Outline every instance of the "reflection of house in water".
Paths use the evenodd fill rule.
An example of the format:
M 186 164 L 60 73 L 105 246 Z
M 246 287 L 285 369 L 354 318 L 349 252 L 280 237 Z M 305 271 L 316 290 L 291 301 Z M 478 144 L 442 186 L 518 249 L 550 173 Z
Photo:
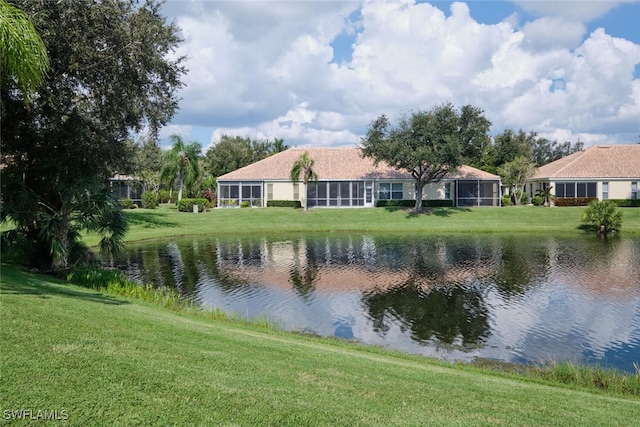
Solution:
M 586 241 L 580 246 L 576 245 L 569 248 L 559 246 L 560 242 L 556 241 L 554 245 L 549 245 L 551 254 L 553 275 L 554 280 L 573 287 L 577 287 L 584 293 L 623 299 L 637 295 L 640 281 L 640 247 L 636 239 L 619 239 L 614 236 L 607 241 L 595 237 Z
M 235 279 L 290 291 L 296 290 L 304 294 L 311 291 L 344 292 L 374 292 L 401 286 L 413 286 L 426 291 L 436 288 L 464 283 L 488 276 L 494 272 L 499 260 L 499 254 L 480 254 L 475 261 L 467 252 L 461 260 L 458 251 L 437 240 L 425 246 L 424 239 L 411 239 L 378 248 L 372 236 L 350 236 L 340 239 L 332 235 L 331 239 L 304 238 L 274 242 L 263 239 L 260 245 L 247 246 L 241 241 L 218 245 L 218 268 L 227 276 Z

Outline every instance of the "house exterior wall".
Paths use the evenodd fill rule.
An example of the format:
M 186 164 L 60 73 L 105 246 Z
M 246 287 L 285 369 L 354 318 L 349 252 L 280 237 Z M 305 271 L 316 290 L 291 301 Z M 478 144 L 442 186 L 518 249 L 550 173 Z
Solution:
M 355 180 L 343 181 L 337 180 L 319 181 L 319 183 L 361 183 L 365 188 L 372 185 L 373 195 L 373 204 L 369 206 L 375 206 L 375 202 L 381 199 L 381 187 L 393 188 L 393 198 L 389 193 L 386 199 L 415 200 L 415 184 L 413 180 L 384 179 L 375 181 L 371 180 Z M 295 184 L 288 181 L 261 181 L 262 197 L 259 204 L 252 204 L 252 206 L 259 206 L 266 207 L 269 200 L 298 200 L 303 206 L 306 204 L 307 186 L 301 182 Z M 423 200 L 442 200 L 449 199 L 454 201 L 455 206 L 457 202 L 457 180 L 448 179 L 426 185 L 423 189 Z M 468 206 L 500 206 L 500 196 L 498 191 L 499 181 L 470 180 L 493 186 L 495 195 L 492 203 L 474 203 Z M 244 199 L 231 197 L 233 203 L 225 203 L 225 198 L 219 190 L 218 206 L 235 207 Z M 231 182 L 219 182 L 219 185 L 240 184 L 240 180 Z M 294 197 L 294 188 L 297 184 L 297 197 Z M 401 196 L 397 190 L 399 184 L 402 188 Z M 337 205 L 330 205 L 337 207 L 341 206 L 339 201 Z M 466 179 L 462 182 L 471 182 Z M 257 181 L 251 181 L 255 185 Z M 368 205 L 365 200 L 364 206 Z
M 559 184 L 576 182 L 579 183 L 595 183 L 597 189 L 596 196 L 599 200 L 608 199 L 633 199 L 632 188 L 632 183 L 637 182 L 637 188 L 640 184 L 640 178 L 636 179 L 586 178 L 565 178 L 552 180 L 545 179 L 528 181 L 524 188 L 528 194 L 533 187 L 533 195 L 545 185 L 549 185 L 553 187 L 551 192 L 554 196 L 558 196 L 556 190 Z M 605 189 L 604 182 L 608 183 L 608 194 L 604 195 Z

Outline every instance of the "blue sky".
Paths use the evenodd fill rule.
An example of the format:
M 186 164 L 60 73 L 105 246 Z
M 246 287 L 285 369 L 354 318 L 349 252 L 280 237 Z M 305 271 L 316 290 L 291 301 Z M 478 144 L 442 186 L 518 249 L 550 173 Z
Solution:
M 189 57 L 179 113 L 161 133 L 162 138 L 174 133 L 201 143 L 205 150 L 224 134 L 263 139 L 283 138 L 289 146 L 355 146 L 373 118 L 386 113 L 392 120 L 409 111 L 424 110 L 447 101 L 459 106 L 469 104 L 483 108 L 495 134 L 509 128 L 535 132 L 554 141 L 583 141 L 586 146 L 605 143 L 636 143 L 640 134 L 640 1 L 511 1 L 427 2 L 410 0 L 353 2 L 317 1 L 229 1 L 169 0 L 164 7 L 165 14 L 181 28 L 184 42 L 177 53 Z

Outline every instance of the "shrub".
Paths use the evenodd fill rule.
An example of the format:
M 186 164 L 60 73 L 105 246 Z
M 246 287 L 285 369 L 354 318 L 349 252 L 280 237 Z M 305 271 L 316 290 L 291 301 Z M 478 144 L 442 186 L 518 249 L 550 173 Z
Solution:
M 267 203 L 267 207 L 283 207 L 298 208 L 302 208 L 301 202 L 298 200 L 268 200 Z
M 640 199 L 610 199 L 609 201 L 616 204 L 619 207 L 640 207 Z
M 123 209 L 133 209 L 137 208 L 137 205 L 132 200 L 128 198 L 123 198 L 125 199 L 120 199 L 119 203 Z
M 193 205 L 197 205 L 200 212 L 204 211 L 209 205 L 207 199 L 203 198 L 184 198 L 177 203 L 178 211 L 183 212 L 193 212 Z
M 158 203 L 167 203 L 171 202 L 170 197 L 170 192 L 167 190 L 160 190 L 158 193 Z
M 207 189 L 203 191 L 203 198 L 207 199 L 209 201 L 210 205 L 211 206 L 215 206 L 217 202 L 217 197 L 216 193 L 211 189 L 213 188 L 207 188 Z
M 154 209 L 158 206 L 158 202 L 157 198 L 153 192 L 147 191 L 142 194 L 142 208 L 147 209 Z
M 610 231 L 615 231 L 620 229 L 622 221 L 622 213 L 619 209 L 616 204 L 609 201 L 602 201 L 594 200 L 589 205 L 582 213 L 582 222 L 592 225 L 592 228 L 600 233 L 606 233 Z
M 251 202 L 245 200 L 240 203 L 240 207 L 243 208 L 247 208 L 251 207 Z
M 502 206 L 509 206 L 512 204 L 511 200 L 511 196 L 507 194 L 507 195 L 502 196 L 501 202 L 502 200 Z
M 593 201 L 597 201 L 597 198 L 581 197 L 576 197 L 574 198 L 557 198 L 555 201 L 555 206 L 587 206 Z
M 543 201 L 544 199 L 540 196 L 537 195 L 532 197 L 532 204 L 536 206 L 540 206 L 543 205 L 544 201 Z

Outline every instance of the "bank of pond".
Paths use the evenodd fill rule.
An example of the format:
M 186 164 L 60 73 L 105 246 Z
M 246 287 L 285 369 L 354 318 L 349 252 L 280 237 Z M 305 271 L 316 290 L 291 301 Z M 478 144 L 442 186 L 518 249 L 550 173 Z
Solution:
M 486 360 L 522 364 L 540 364 L 563 361 L 636 373 L 640 357 L 640 236 L 614 236 L 604 239 L 593 235 L 553 236 L 538 234 L 497 235 L 424 235 L 357 233 L 304 234 L 169 239 L 131 245 L 121 257 L 103 265 L 120 269 L 132 280 L 172 290 L 195 305 L 249 319 L 265 319 L 283 329 L 339 338 L 452 361 Z

